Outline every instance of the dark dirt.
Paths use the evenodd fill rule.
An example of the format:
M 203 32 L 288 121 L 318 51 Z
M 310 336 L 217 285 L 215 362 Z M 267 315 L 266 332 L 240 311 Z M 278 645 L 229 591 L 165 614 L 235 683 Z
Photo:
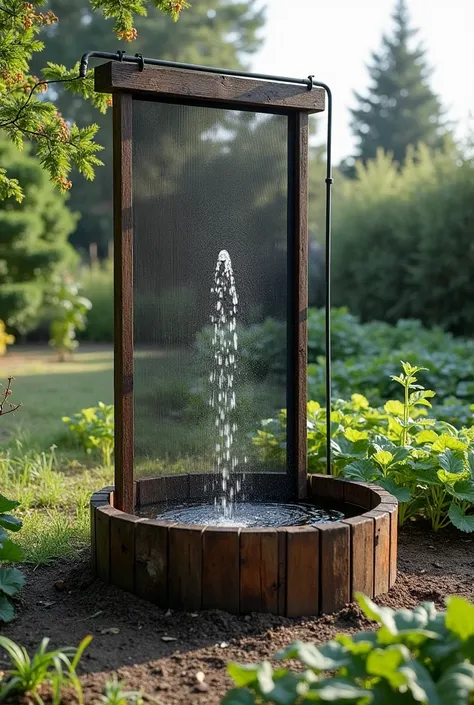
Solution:
M 267 658 L 296 639 L 319 642 L 329 639 L 339 632 L 353 632 L 370 626 L 353 603 L 335 615 L 294 620 L 266 615 L 236 617 L 216 611 L 194 614 L 165 612 L 139 599 L 92 579 L 86 556 L 81 564 L 59 563 L 47 568 L 30 569 L 17 619 L 1 631 L 30 649 L 37 646 L 43 636 L 49 636 L 53 646 L 76 645 L 86 634 L 93 633 L 94 639 L 82 661 L 86 704 L 96 703 L 106 680 L 116 673 L 131 689 L 142 689 L 147 695 L 147 701 L 161 705 L 189 704 L 217 705 L 230 684 L 226 671 L 227 661 L 254 662 Z M 474 600 L 474 538 L 449 530 L 436 536 L 425 527 L 412 525 L 400 532 L 399 555 L 399 577 L 395 586 L 388 594 L 377 601 L 392 607 L 411 607 L 421 601 L 434 601 L 440 609 L 446 595 L 459 594 Z M 201 671 L 205 680 L 200 684 L 197 675 Z M 0 661 L 0 670 L 7 664 Z

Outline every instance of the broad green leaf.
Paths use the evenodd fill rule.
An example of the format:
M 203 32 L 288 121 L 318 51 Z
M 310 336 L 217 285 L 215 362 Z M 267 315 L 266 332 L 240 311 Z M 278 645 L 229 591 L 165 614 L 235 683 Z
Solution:
M 313 415 L 317 413 L 321 408 L 320 404 L 318 402 L 314 401 L 308 401 L 307 406 L 308 415 Z
M 469 451 L 467 455 L 468 461 L 469 470 L 471 474 L 471 476 L 474 480 L 474 451 Z
M 474 691 L 474 666 L 467 663 L 461 663 L 453 666 L 445 671 L 441 676 L 437 683 L 436 687 L 441 705 L 466 705 L 471 702 L 472 695 Z
M 369 407 L 369 403 L 368 399 L 364 396 L 360 394 L 356 393 L 355 393 L 351 395 L 351 399 L 355 409 L 357 410 L 364 409 L 368 409 Z
M 10 540 L 8 540 L 3 542 L 0 546 L 0 561 L 5 562 L 18 562 L 22 560 L 24 556 L 22 550 L 17 544 Z
M 410 501 L 412 498 L 412 494 L 410 490 L 406 487 L 398 487 L 392 478 L 387 478 L 378 480 L 378 484 L 384 489 L 389 492 L 400 502 L 404 503 Z
M 235 688 L 228 691 L 222 700 L 221 705 L 255 705 L 255 696 L 248 690 Z
M 14 617 L 14 609 L 12 603 L 4 596 L 0 594 L 0 622 L 10 622 Z
M 437 473 L 438 477 L 442 483 L 450 485 L 454 484 L 459 481 L 459 479 L 463 477 L 465 473 L 451 473 L 443 469 L 439 469 Z
M 447 607 L 445 621 L 446 627 L 464 641 L 474 634 L 474 605 L 470 604 L 466 599 L 458 596 L 447 597 L 446 603 Z
M 412 695 L 415 701 L 429 705 L 442 705 L 436 689 L 436 685 L 427 669 L 422 664 L 415 660 L 412 660 L 400 668 L 401 673 L 406 677 L 406 684 Z
M 17 501 L 8 499 L 4 495 L 0 493 L 0 514 L 5 514 L 3 513 L 9 512 L 18 507 L 20 503 Z
M 22 572 L 15 568 L 0 566 L 0 593 L 2 592 L 9 596 L 13 596 L 18 593 L 25 583 L 25 577 Z
M 403 418 L 404 414 L 404 405 L 400 401 L 394 400 L 390 400 L 385 403 L 384 409 L 387 414 L 391 414 L 400 418 Z
M 251 683 L 255 683 L 257 680 L 258 665 L 243 665 L 232 663 L 228 663 L 227 670 L 234 682 L 239 687 L 244 687 Z
M 438 461 L 440 465 L 446 472 L 454 474 L 461 474 L 464 470 L 463 457 L 457 453 L 453 452 L 451 449 L 447 449 L 443 452 L 438 455 Z
M 369 598 L 361 593 L 356 593 L 355 597 L 364 615 L 369 619 L 384 625 L 391 634 L 397 634 L 398 630 L 395 623 L 394 612 L 392 609 L 386 607 L 382 607 L 376 604 Z
M 258 684 L 262 694 L 267 695 L 273 691 L 275 685 L 273 678 L 273 670 L 271 665 L 269 661 L 263 661 L 259 666 L 257 670 L 257 678 Z
M 378 463 L 385 468 L 389 466 L 393 462 L 393 457 L 392 453 L 386 450 L 380 450 L 372 456 L 373 460 Z
M 344 468 L 344 476 L 350 478 L 357 479 L 361 481 L 368 482 L 382 476 L 381 470 L 369 460 L 365 459 L 366 460 L 358 460 L 351 463 Z
M 415 437 L 417 444 L 427 444 L 436 442 L 438 438 L 438 434 L 432 430 L 425 429 L 417 434 Z
M 320 647 L 314 646 L 316 645 L 297 641 L 286 649 L 280 652 L 276 656 L 277 659 L 297 659 L 308 667 L 317 671 L 335 670 L 347 665 L 350 661 L 350 655 L 341 643 L 331 641 Z
M 469 533 L 474 532 L 474 515 L 467 515 L 457 504 L 451 503 L 448 513 L 449 518 L 454 526 L 458 529 L 464 532 Z
M 345 430 L 344 434 L 345 438 L 350 441 L 355 442 L 368 439 L 368 433 L 365 431 L 359 431 L 356 429 L 350 429 Z
M 441 452 L 450 449 L 450 450 L 463 452 L 468 449 L 468 445 L 457 438 L 456 438 L 447 434 L 441 434 L 433 444 L 432 449 L 435 452 Z
M 21 520 L 9 514 L 0 514 L 0 527 L 1 527 L 9 531 L 16 532 L 20 530 L 22 526 Z
M 474 482 L 471 480 L 463 480 L 455 482 L 452 488 L 447 488 L 450 493 L 451 494 L 461 501 L 466 501 L 474 504 Z
M 368 656 L 366 666 L 368 674 L 385 678 L 395 690 L 406 684 L 406 676 L 399 671 L 401 665 L 410 659 L 410 653 L 408 649 L 402 645 L 398 644 L 382 649 L 378 648 L 373 650 Z
M 321 702 L 351 703 L 349 702 L 358 703 L 363 698 L 369 698 L 368 703 L 371 699 L 371 692 L 354 684 L 351 680 L 341 677 L 334 677 L 320 682 L 311 686 L 310 690 L 306 697 L 311 693 L 317 694 Z

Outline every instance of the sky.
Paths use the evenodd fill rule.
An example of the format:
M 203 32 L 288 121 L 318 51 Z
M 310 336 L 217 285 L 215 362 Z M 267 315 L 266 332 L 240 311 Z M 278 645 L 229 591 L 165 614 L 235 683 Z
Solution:
M 314 73 L 315 79 L 329 84 L 333 94 L 334 128 L 334 158 L 336 163 L 342 158 L 353 153 L 354 145 L 349 125 L 349 107 L 354 107 L 353 90 L 364 92 L 369 82 L 366 64 L 370 61 L 370 52 L 379 49 L 382 35 L 392 28 L 391 15 L 396 0 L 289 0 L 266 0 L 267 20 L 264 32 L 265 42 L 263 48 L 253 57 L 252 71 L 301 77 Z M 458 136 L 465 134 L 470 113 L 474 116 L 474 2 L 470 0 L 407 0 L 413 24 L 420 29 L 418 37 L 427 49 L 428 62 L 434 70 L 430 83 L 448 110 L 448 117 L 459 122 Z

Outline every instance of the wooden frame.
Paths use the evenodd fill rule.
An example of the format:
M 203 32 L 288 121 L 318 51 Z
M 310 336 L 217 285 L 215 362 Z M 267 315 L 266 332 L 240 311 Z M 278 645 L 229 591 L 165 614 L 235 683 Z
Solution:
M 286 115 L 288 119 L 288 200 L 289 204 L 288 235 L 290 268 L 289 295 L 291 303 L 288 319 L 291 364 L 287 381 L 288 399 L 288 471 L 294 484 L 294 498 L 304 499 L 307 495 L 306 406 L 307 325 L 308 173 L 308 114 L 324 111 L 326 94 L 322 88 L 254 79 L 164 67 L 147 66 L 141 71 L 137 65 L 109 61 L 95 69 L 95 91 L 113 93 L 114 180 L 115 356 L 115 406 L 116 410 L 115 463 L 115 507 L 130 514 L 134 511 L 133 354 L 133 264 L 132 123 L 133 97 L 218 108 L 240 109 Z

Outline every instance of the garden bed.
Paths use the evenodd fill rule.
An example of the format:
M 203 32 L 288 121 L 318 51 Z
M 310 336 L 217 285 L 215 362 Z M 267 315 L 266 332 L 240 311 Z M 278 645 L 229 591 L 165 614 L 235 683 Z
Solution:
M 106 679 L 115 671 L 131 688 L 143 688 L 150 697 L 148 702 L 170 705 L 190 702 L 217 705 L 230 684 L 226 671 L 227 661 L 255 662 L 269 657 L 279 649 L 297 639 L 322 642 L 341 632 L 353 632 L 368 626 L 358 607 L 350 605 L 334 615 L 294 620 L 271 615 L 246 617 L 237 617 L 216 611 L 197 613 L 166 612 L 126 593 L 94 579 L 89 569 L 89 557 L 84 555 L 83 562 L 59 563 L 49 567 L 27 570 L 28 580 L 23 595 L 23 604 L 14 623 L 2 628 L 3 633 L 30 648 L 38 645 L 43 636 L 49 636 L 55 646 L 76 645 L 88 633 L 94 634 L 94 639 L 83 660 L 85 700 L 88 704 L 96 701 Z M 394 607 L 412 607 L 421 601 L 433 601 L 442 608 L 445 595 L 458 594 L 474 600 L 474 537 L 465 536 L 454 530 L 433 534 L 426 526 L 410 524 L 400 532 L 399 553 L 399 576 L 395 586 L 376 602 Z M 205 673 L 204 686 L 195 676 L 200 672 Z

